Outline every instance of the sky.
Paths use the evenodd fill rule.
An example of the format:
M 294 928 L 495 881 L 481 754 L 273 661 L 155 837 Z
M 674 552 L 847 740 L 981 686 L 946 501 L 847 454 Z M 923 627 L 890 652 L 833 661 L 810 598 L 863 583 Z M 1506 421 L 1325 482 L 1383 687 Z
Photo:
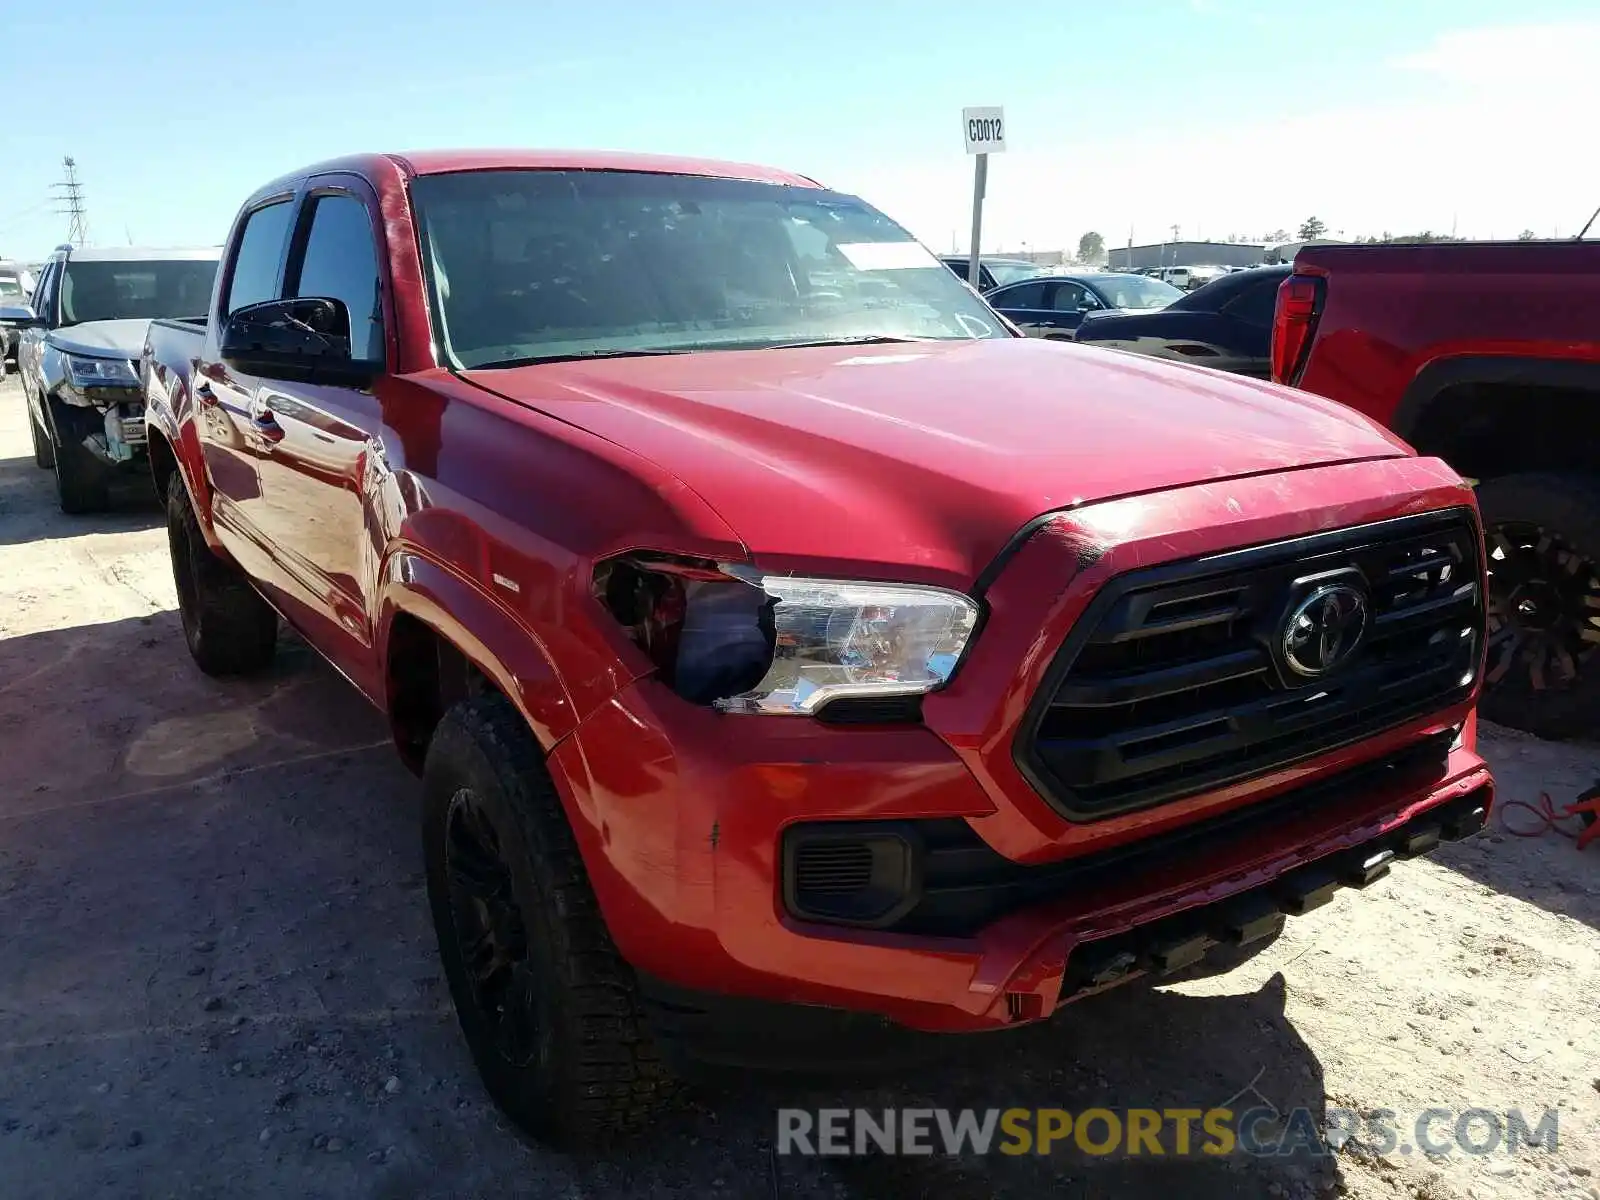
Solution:
M 12 0 L 3 23 L 11 114 L 0 126 L 0 257 L 37 259 L 67 236 L 67 219 L 51 210 L 64 154 L 77 159 L 93 244 L 201 245 L 221 242 L 241 201 L 258 185 L 287 171 L 350 151 L 505 145 L 636 150 L 762 162 L 798 171 L 875 204 L 939 252 L 967 246 L 972 184 L 959 121 L 963 105 L 1004 105 L 1009 149 L 991 159 L 983 250 L 1070 249 L 1090 229 L 1111 245 L 1239 234 L 1258 235 L 1318 216 L 1335 237 L 1431 230 L 1475 237 L 1572 236 L 1600 202 L 1600 164 L 1591 147 L 1600 90 L 1600 8 L 1591 0 L 1357 0 L 1301 5 L 1240 0 L 1055 0 L 1029 5 L 921 0 L 812 0 L 796 5 L 672 0 L 547 3 L 543 0 L 279 0 L 234 4 L 137 0 Z

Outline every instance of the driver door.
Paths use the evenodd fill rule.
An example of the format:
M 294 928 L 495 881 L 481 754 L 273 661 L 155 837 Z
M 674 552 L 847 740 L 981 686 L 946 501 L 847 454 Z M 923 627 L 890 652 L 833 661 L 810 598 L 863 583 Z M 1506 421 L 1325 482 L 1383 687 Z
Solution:
M 383 436 L 384 420 L 379 400 L 370 388 L 277 379 L 263 381 L 256 393 L 255 425 L 264 441 L 257 461 L 262 496 L 260 521 L 263 541 L 275 561 L 276 596 L 308 639 L 361 687 L 373 686 L 375 663 L 368 597 L 376 588 L 377 549 L 367 514 L 368 496 L 390 469 Z M 344 175 L 310 179 L 285 275 L 284 296 L 342 300 L 349 315 L 352 357 L 384 367 L 387 362 L 385 256 L 379 253 L 377 197 Z
M 259 578 L 267 574 L 271 563 L 262 544 L 262 498 L 258 463 L 269 441 L 255 421 L 256 396 L 264 381 L 233 369 L 215 355 L 216 341 L 214 334 L 208 336 L 208 353 L 198 363 L 191 381 L 197 430 L 212 492 L 212 515 L 218 538 L 251 574 Z M 228 284 L 212 324 L 218 326 L 235 310 L 280 296 L 295 203 L 291 193 L 271 199 L 248 214 L 228 265 Z

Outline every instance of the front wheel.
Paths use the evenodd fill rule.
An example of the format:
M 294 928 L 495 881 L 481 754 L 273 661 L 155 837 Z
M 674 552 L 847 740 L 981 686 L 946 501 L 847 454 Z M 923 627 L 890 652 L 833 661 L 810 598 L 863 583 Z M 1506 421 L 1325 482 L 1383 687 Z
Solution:
M 54 469 L 59 508 L 64 514 L 77 515 L 102 512 L 109 504 L 107 471 L 89 451 L 81 445 L 69 441 L 58 444 L 52 442 L 50 459 Z
M 500 1108 L 531 1134 L 558 1146 L 582 1149 L 641 1127 L 672 1091 L 642 1017 L 636 983 L 607 931 L 567 820 L 535 742 L 517 711 L 499 695 L 488 694 L 459 702 L 443 717 L 429 745 L 424 772 L 424 843 L 429 897 L 439 948 L 461 1027 L 485 1086 Z
M 37 467 L 48 470 L 54 468 L 55 462 L 54 444 L 47 430 L 42 429 L 25 398 L 24 409 L 30 429 L 34 454 L 34 462 Z
M 1547 738 L 1566 738 L 1595 728 L 1600 721 L 1600 480 L 1580 475 L 1529 473 L 1488 480 L 1476 490 L 1484 524 L 1489 576 L 1489 633 L 1481 712 L 1489 720 Z

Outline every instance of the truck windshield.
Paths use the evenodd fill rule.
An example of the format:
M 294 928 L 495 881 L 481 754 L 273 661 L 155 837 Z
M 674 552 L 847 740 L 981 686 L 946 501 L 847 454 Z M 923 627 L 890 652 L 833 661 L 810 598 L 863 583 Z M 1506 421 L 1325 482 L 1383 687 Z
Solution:
M 61 283 L 60 302 L 61 326 L 113 319 L 197 316 L 206 312 L 217 267 L 216 260 L 180 259 L 174 260 L 68 261 Z
M 778 347 L 784 345 L 1011 336 L 994 314 L 906 232 L 861 200 L 819 189 L 670 174 L 609 171 L 508 170 L 423 176 L 412 184 L 443 347 L 457 367 L 497 367 L 562 358 Z

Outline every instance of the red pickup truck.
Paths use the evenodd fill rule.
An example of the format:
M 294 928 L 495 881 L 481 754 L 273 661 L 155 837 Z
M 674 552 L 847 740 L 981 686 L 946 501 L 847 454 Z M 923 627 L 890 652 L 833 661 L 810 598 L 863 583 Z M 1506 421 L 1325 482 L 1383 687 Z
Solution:
M 1216 947 L 1261 946 L 1294 914 L 1485 822 L 1494 784 L 1474 745 L 1483 627 L 1481 533 L 1471 491 L 1451 469 L 1336 404 L 1259 381 L 1020 337 L 908 234 L 864 203 L 797 175 L 746 165 L 601 154 L 434 152 L 345 158 L 275 181 L 248 199 L 229 237 L 206 321 L 154 321 L 142 359 L 151 461 L 166 498 L 182 624 L 195 661 L 214 675 L 261 669 L 271 660 L 280 614 L 388 716 L 399 755 L 420 775 L 431 913 L 461 1026 L 490 1092 L 519 1122 L 546 1138 L 577 1144 L 638 1124 L 670 1087 L 664 1061 L 808 1062 L 902 1041 L 899 1031 L 977 1032 L 1042 1020 L 1066 1002 L 1135 978 L 1193 968 Z
M 1424 454 L 1442 457 L 1475 482 L 1488 540 L 1489 630 L 1483 713 L 1492 720 L 1549 737 L 1565 737 L 1600 729 L 1600 243 L 1575 241 L 1312 247 L 1299 252 L 1294 273 L 1280 288 L 1273 345 L 1275 379 L 1342 402 L 1382 422 Z

